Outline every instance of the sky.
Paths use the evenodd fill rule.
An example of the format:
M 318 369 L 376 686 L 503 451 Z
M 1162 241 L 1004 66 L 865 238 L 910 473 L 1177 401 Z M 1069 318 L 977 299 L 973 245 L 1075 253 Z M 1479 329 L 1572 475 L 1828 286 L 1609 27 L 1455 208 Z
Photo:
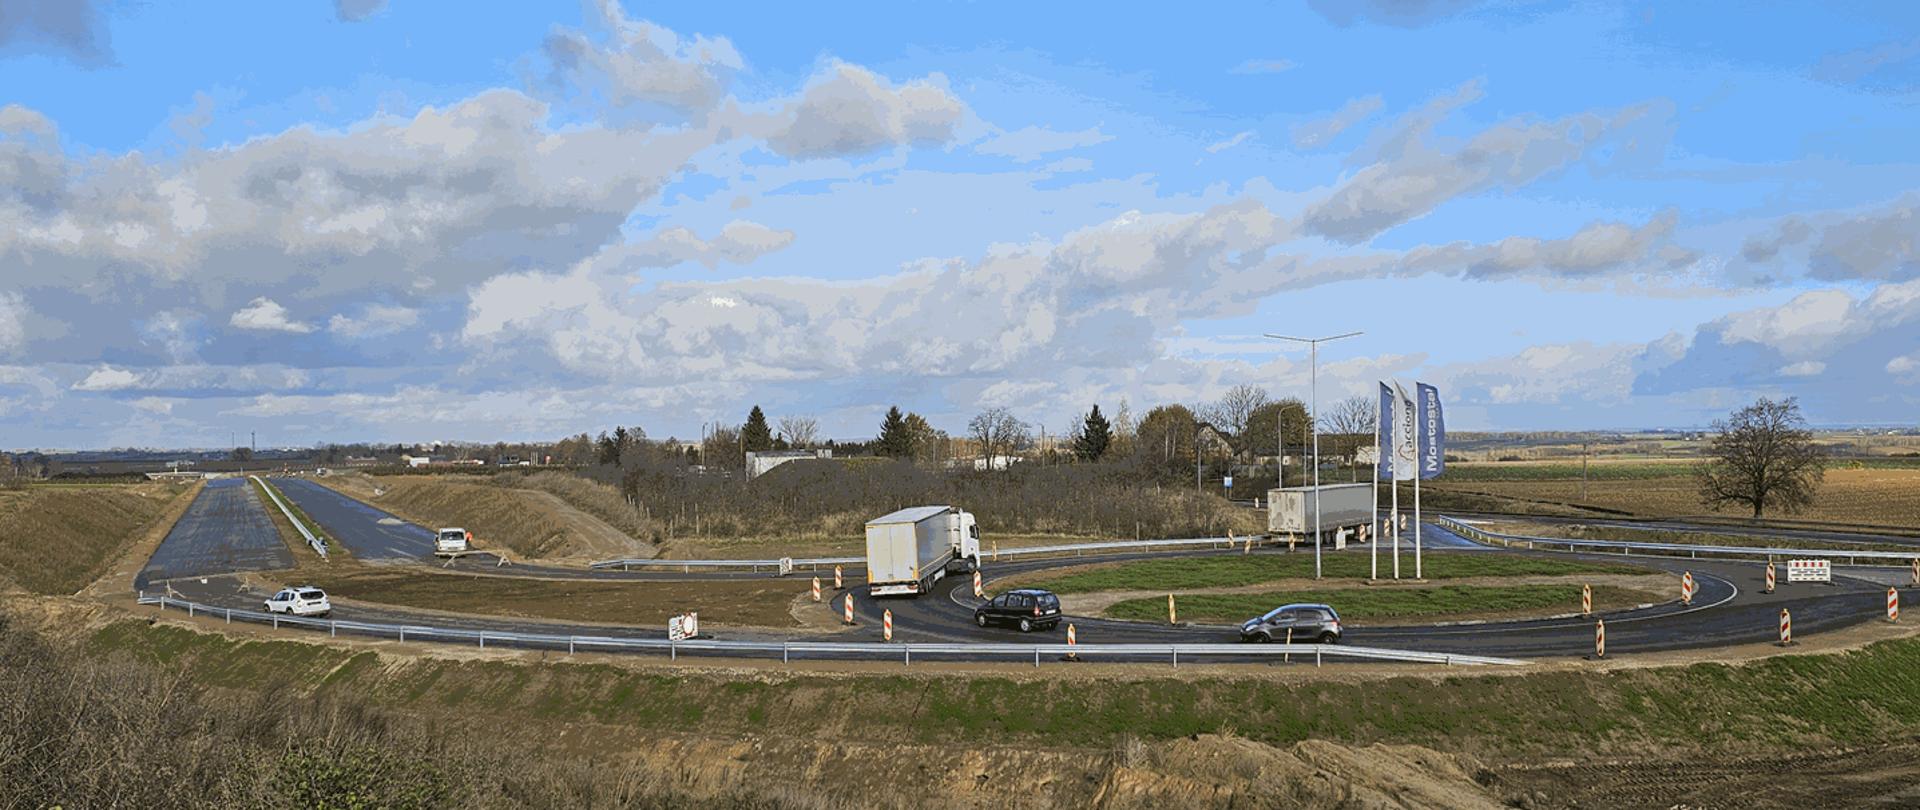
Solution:
M 254 431 L 264 447 L 351 441 L 535 440 L 638 424 L 654 437 L 698 435 L 706 423 L 739 424 L 748 408 L 815 419 L 831 438 L 870 438 L 891 404 L 958 435 L 978 411 L 1003 405 L 1036 428 L 1063 432 L 1086 408 L 1209 402 L 1239 383 L 1329 404 L 1388 379 L 1439 385 L 1453 430 L 1582 430 L 1701 426 L 1758 397 L 1797 397 L 1814 425 L 1912 425 L 1920 379 L 1920 4 L 1762 4 L 1729 13 L 1707 4 L 1396 0 L 1147 7 L 1096 15 L 1075 4 L 788 4 L 726 10 L 703 4 L 497 4 L 364 0 L 223 4 L 0 0 L 0 448 L 215 447 Z M 1353 331 L 1318 354 L 1263 335 L 1323 336 Z

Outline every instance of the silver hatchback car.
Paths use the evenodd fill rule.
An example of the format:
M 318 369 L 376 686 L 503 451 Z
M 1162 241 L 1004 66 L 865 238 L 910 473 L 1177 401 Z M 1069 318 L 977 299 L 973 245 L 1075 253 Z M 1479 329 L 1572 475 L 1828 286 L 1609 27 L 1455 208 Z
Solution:
M 1289 639 L 1298 642 L 1337 643 L 1342 636 L 1342 626 L 1337 613 L 1330 605 L 1313 603 L 1285 605 L 1243 623 L 1239 632 L 1243 641 L 1260 642 L 1285 641 Z

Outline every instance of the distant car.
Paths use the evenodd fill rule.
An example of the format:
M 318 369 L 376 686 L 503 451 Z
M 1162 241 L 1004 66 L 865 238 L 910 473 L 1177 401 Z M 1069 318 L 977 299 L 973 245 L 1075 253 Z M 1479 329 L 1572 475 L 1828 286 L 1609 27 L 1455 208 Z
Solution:
M 327 616 L 331 609 L 330 602 L 325 592 L 317 588 L 308 586 L 304 587 L 282 589 L 264 602 L 265 610 L 271 613 L 283 613 L 299 616 Z
M 1247 621 L 1239 628 L 1242 641 L 1260 642 L 1285 641 L 1290 637 L 1295 642 L 1337 643 L 1342 635 L 1341 622 L 1336 611 L 1327 604 L 1289 604 Z
M 1014 626 L 1024 633 L 1037 629 L 1050 629 L 1058 625 L 1062 615 L 1059 598 L 1051 592 L 1037 589 L 1020 589 L 1001 594 L 976 609 L 975 620 L 977 625 L 984 628 L 994 623 Z
M 435 551 L 439 553 L 462 552 L 469 551 L 471 534 L 462 528 L 443 528 L 438 531 L 435 544 Z

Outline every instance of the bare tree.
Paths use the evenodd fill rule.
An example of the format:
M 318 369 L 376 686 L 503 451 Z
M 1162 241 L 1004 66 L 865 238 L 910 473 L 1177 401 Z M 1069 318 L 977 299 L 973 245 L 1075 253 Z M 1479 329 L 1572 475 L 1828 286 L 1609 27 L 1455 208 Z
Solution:
M 1237 455 L 1250 449 L 1249 438 L 1249 428 L 1258 412 L 1270 402 L 1271 398 L 1265 390 L 1257 386 L 1241 384 L 1230 389 L 1217 401 L 1203 407 L 1200 417 L 1228 440 L 1232 452 Z
M 818 423 L 815 418 L 808 416 L 783 416 L 778 421 L 779 432 L 793 448 L 802 449 L 809 447 L 818 439 Z
M 1823 450 L 1814 443 L 1794 397 L 1777 402 L 1762 397 L 1754 404 L 1734 412 L 1728 419 L 1714 422 L 1715 436 L 1706 451 L 1707 460 L 1694 470 L 1703 503 L 1713 508 L 1733 503 L 1751 509 L 1753 518 L 1759 519 L 1769 506 L 1793 513 L 1810 504 L 1824 476 L 1825 462 Z
M 1377 400 L 1363 395 L 1347 398 L 1335 404 L 1326 417 L 1325 427 L 1335 440 L 1335 453 L 1349 465 L 1356 465 L 1358 452 L 1371 438 L 1377 423 Z
M 979 444 L 989 469 L 993 468 L 997 455 L 1009 452 L 1029 441 L 1029 426 L 1012 415 L 1011 411 L 1003 407 L 994 407 L 980 413 L 970 420 L 968 427 L 970 436 Z

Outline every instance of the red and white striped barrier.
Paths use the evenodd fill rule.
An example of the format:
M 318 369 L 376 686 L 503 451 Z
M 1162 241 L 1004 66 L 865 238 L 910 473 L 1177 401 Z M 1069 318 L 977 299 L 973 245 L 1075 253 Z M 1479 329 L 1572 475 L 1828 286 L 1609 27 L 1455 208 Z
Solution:
M 976 570 L 973 574 L 973 591 L 975 598 L 984 599 L 984 594 L 982 576 L 980 572 Z
M 1069 649 L 1066 655 L 1067 660 L 1078 660 L 1076 654 L 1072 649 L 1077 643 L 1077 639 L 1075 627 L 1071 622 L 1066 630 L 1066 638 Z
M 1175 605 L 1174 595 L 1170 593 L 1167 600 L 1168 606 L 1169 624 L 1177 624 L 1177 615 Z
M 1595 631 L 1595 653 L 1594 657 L 1597 659 L 1603 659 L 1605 655 L 1606 644 L 1605 625 L 1604 620 L 1596 620 Z
M 1920 587 L 1920 558 L 1916 558 L 1912 564 L 1911 585 L 1916 587 Z
M 1243 548 L 1243 555 L 1250 554 L 1254 537 L 1250 534 L 1248 538 L 1245 540 Z M 1231 538 L 1231 532 L 1229 532 L 1230 540 Z
M 1768 561 L 1765 571 L 1765 593 L 1770 593 L 1774 592 L 1776 585 L 1776 571 L 1774 563 Z
M 819 576 L 812 577 L 811 590 L 812 601 L 817 603 L 822 601 L 822 584 Z
M 845 598 L 844 605 L 843 623 L 850 626 L 854 624 L 854 601 L 852 593 L 848 593 Z
M 1684 605 L 1691 605 L 1696 591 L 1696 587 L 1694 579 L 1690 571 L 1683 572 L 1681 587 L 1682 601 Z
M 893 640 L 893 619 L 890 608 L 883 612 L 883 636 L 884 640 L 889 642 Z
M 835 590 L 845 590 L 843 579 L 843 573 L 841 565 L 836 565 L 834 569 L 834 586 Z
M 1792 645 L 1792 626 L 1790 614 L 1788 609 L 1783 608 L 1780 612 L 1779 623 L 1779 645 L 1783 647 Z
M 1889 622 L 1897 622 L 1899 617 L 1899 595 L 1896 588 L 1890 587 L 1887 594 L 1887 617 Z
M 1587 584 L 1583 584 L 1582 588 L 1581 611 L 1583 616 L 1592 615 L 1592 593 L 1591 586 Z

